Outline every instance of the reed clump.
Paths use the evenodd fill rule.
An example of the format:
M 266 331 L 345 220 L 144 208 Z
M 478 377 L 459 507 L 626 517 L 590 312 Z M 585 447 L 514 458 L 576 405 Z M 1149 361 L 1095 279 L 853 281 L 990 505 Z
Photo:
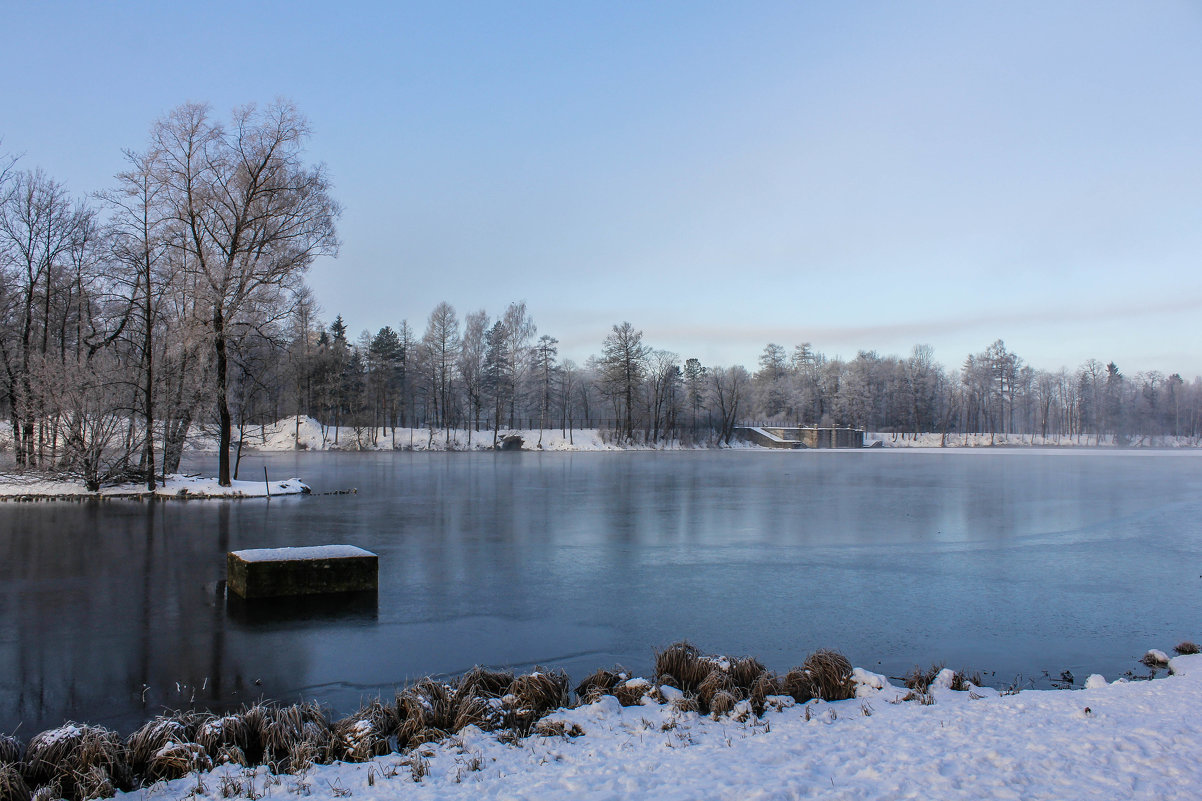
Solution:
M 575 688 L 575 693 L 582 703 L 592 703 L 602 696 L 607 695 L 612 695 L 619 684 L 625 681 L 625 673 L 618 671 L 613 671 L 601 668 L 583 679 Z
M 335 759 L 351 762 L 362 762 L 391 752 L 400 723 L 395 705 L 386 706 L 377 699 L 366 705 L 356 712 L 334 724 L 331 731 L 330 755 Z M 320 760 L 320 753 L 307 753 L 302 755 L 308 758 L 310 763 Z
M 30 801 L 32 793 L 22 774 L 17 760 L 0 759 L 0 799 L 7 801 Z
M 395 751 L 410 750 L 420 754 L 422 746 L 475 726 L 512 743 L 530 734 L 578 736 L 580 727 L 553 719 L 539 725 L 548 714 L 571 704 L 573 689 L 563 670 L 538 670 L 523 675 L 476 666 L 453 682 L 424 678 L 400 690 L 392 703 L 375 699 L 336 722 L 316 703 L 285 705 L 264 702 L 225 714 L 180 712 L 154 717 L 125 740 L 107 729 L 72 723 L 34 736 L 26 747 L 14 737 L 0 735 L 0 801 L 86 801 L 230 763 L 252 768 L 264 764 L 276 773 L 297 772 L 336 760 L 363 762 Z M 817 650 L 783 676 L 770 672 L 757 658 L 706 654 L 684 640 L 655 653 L 653 680 L 633 678 L 620 668 L 596 670 L 573 688 L 581 704 L 612 694 L 622 706 L 669 702 L 677 712 L 724 716 L 743 722 L 750 715 L 763 715 L 774 697 L 786 695 L 801 703 L 816 699 L 836 701 L 855 697 L 851 663 L 838 651 Z M 912 697 L 931 704 L 934 700 L 929 691 L 943 665 L 915 669 L 904 678 Z M 961 671 L 951 680 L 954 690 L 981 683 L 980 675 Z
M 127 762 L 124 743 L 117 733 L 101 727 L 69 723 L 64 726 L 36 734 L 27 745 L 24 761 L 24 772 L 27 783 L 39 787 L 49 787 L 58 791 L 58 796 L 73 801 L 111 796 L 119 789 L 132 789 L 133 785 Z
M 537 671 L 515 678 L 505 697 L 513 697 L 510 726 L 523 737 L 530 732 L 537 721 L 555 709 L 568 705 L 570 698 L 570 680 L 564 671 Z
M 791 669 L 783 679 L 783 689 L 800 704 L 816 698 L 825 701 L 846 700 L 855 696 L 855 686 L 851 679 L 852 665 L 844 655 L 836 651 L 825 649 L 821 649 L 808 656 L 801 666 Z
M 0 734 L 0 763 L 15 764 L 20 763 L 25 750 L 25 745 L 15 736 Z

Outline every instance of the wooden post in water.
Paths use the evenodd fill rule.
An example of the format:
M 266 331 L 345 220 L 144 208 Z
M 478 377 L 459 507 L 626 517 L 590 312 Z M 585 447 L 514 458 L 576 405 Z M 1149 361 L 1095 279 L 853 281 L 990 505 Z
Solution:
M 270 498 L 270 487 L 269 483 L 267 466 L 264 464 L 264 474 L 267 497 Z

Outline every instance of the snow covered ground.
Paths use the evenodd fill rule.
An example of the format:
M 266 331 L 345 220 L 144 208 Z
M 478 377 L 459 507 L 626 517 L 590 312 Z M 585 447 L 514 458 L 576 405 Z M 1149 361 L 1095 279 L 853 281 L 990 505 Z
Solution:
M 244 447 L 256 451 L 329 450 L 393 450 L 434 451 L 493 450 L 493 431 L 472 431 L 419 428 L 380 429 L 324 426 L 312 418 L 302 417 L 298 423 L 296 418 L 291 417 L 263 426 L 249 426 L 244 433 Z M 541 432 L 541 449 L 547 451 L 618 451 L 630 448 L 606 443 L 598 429 L 575 429 L 565 435 L 560 429 L 546 429 Z M 539 450 L 540 431 L 528 429 L 501 429 L 501 436 L 516 435 L 523 438 L 523 450 Z M 188 447 L 199 452 L 216 450 L 216 437 L 200 435 L 194 437 Z
M 1003 696 L 988 688 L 962 692 L 933 688 L 933 705 L 903 700 L 906 691 L 871 673 L 859 671 L 858 699 L 798 706 L 785 696 L 761 718 L 748 715 L 746 706 L 716 720 L 655 703 L 623 708 L 612 695 L 586 706 L 554 713 L 539 725 L 548 734 L 507 744 L 471 726 L 451 738 L 405 755 L 393 754 L 364 763 L 317 766 L 297 776 L 281 776 L 229 766 L 130 793 L 148 801 L 186 801 L 198 797 L 220 799 L 227 790 L 241 797 L 389 800 L 397 799 L 657 799 L 1037 799 L 1195 799 L 1202 795 L 1202 655 L 1173 658 L 1170 677 L 1150 681 L 1106 683 L 1095 675 L 1086 690 L 1030 690 Z
M 1091 435 L 1078 438 L 1063 436 L 1044 436 L 1032 434 L 1000 434 L 978 433 L 963 434 L 949 433 L 945 437 L 939 433 L 899 434 L 869 432 L 865 436 L 865 445 L 870 446 L 877 441 L 885 448 L 940 448 L 1029 447 L 1052 448 L 1078 448 L 1113 447 L 1115 443 L 1110 435 L 1099 438 Z M 1167 436 L 1135 438 L 1125 447 L 1140 448 L 1197 448 L 1201 443 L 1196 438 Z
M 378 430 L 323 426 L 314 419 L 303 417 L 298 424 L 296 418 L 285 418 L 273 424 L 248 427 L 244 433 L 245 447 L 257 451 L 316 450 L 386 450 L 401 449 L 418 451 L 489 450 L 494 445 L 491 431 L 475 432 L 459 429 L 453 431 L 403 428 Z M 868 432 L 865 436 L 866 446 L 878 442 L 885 448 L 940 448 L 945 448 L 1032 447 L 1081 448 L 1114 445 L 1110 437 L 1096 438 L 1043 437 L 1036 435 L 949 434 L 945 439 L 940 433 L 898 434 Z M 599 429 L 577 429 L 566 435 L 559 429 L 547 429 L 542 432 L 541 449 L 549 451 L 609 451 L 641 449 L 607 442 Z M 1129 447 L 1196 448 L 1201 443 L 1189 437 L 1154 437 L 1131 442 Z M 515 434 L 522 437 L 524 450 L 539 449 L 540 431 L 527 429 L 502 429 L 502 435 Z M 194 438 L 189 447 L 199 451 L 215 450 L 216 438 L 201 435 Z M 662 443 L 654 449 L 677 449 L 683 447 L 678 443 Z M 759 448 L 734 439 L 731 446 L 741 448 Z
M 280 481 L 233 481 L 230 487 L 222 487 L 215 478 L 170 474 L 153 494 L 160 497 L 183 498 L 256 497 L 303 494 L 310 490 L 298 477 Z M 144 483 L 130 483 L 104 487 L 98 492 L 89 492 L 81 481 L 56 480 L 33 475 L 9 474 L 0 473 L 0 498 L 43 497 L 114 498 L 144 497 L 149 494 Z

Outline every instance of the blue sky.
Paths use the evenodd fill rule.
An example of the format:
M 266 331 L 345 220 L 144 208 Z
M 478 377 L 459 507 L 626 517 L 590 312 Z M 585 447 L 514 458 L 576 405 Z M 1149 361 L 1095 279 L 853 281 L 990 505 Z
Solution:
M 542 332 L 560 338 L 562 354 L 582 361 L 622 319 L 644 330 L 647 343 L 712 363 L 753 364 L 765 344 L 809 341 L 822 352 L 851 358 L 860 348 L 905 355 L 914 343 L 933 344 L 937 360 L 953 366 L 999 337 L 1036 368 L 1074 367 L 1087 358 L 1115 360 L 1122 369 L 1202 374 L 1202 3 L 1152 2 L 753 3 L 518 2 L 472 3 L 9 3 L 4 13 L 9 34 L 0 50 L 0 134 L 5 148 L 81 192 L 103 189 L 122 166 L 121 149 L 142 147 L 152 121 L 185 100 L 209 101 L 220 113 L 247 101 L 291 98 L 312 121 L 311 157 L 327 164 L 344 210 L 341 256 L 315 264 L 309 279 L 328 319 L 341 312 L 355 333 L 408 319 L 419 331 L 436 302 L 498 314 L 510 300 L 525 300 Z

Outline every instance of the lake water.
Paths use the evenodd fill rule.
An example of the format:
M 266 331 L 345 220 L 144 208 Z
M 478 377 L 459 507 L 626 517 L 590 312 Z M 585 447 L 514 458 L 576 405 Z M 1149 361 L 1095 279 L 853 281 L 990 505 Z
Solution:
M 232 501 L 0 504 L 0 730 L 30 734 L 70 718 L 129 730 L 165 707 L 224 707 L 264 697 L 287 701 L 316 697 L 341 713 L 418 676 L 457 674 L 476 664 L 563 667 L 575 678 L 614 663 L 648 674 L 654 650 L 684 637 L 712 652 L 756 655 L 772 669 L 786 670 L 819 646 L 841 649 L 858 665 L 896 676 L 932 661 L 983 671 L 989 684 L 1046 683 L 1045 672 L 1121 676 L 1149 646 L 1167 650 L 1183 638 L 1202 639 L 1202 454 L 1191 452 L 867 451 L 389 454 L 292 453 L 244 458 L 242 476 L 304 477 L 317 492 L 355 487 L 359 494 Z M 380 554 L 379 595 L 326 602 L 228 603 L 221 587 L 229 549 L 349 542 Z M 215 465 L 206 456 L 184 467 L 209 472 Z

